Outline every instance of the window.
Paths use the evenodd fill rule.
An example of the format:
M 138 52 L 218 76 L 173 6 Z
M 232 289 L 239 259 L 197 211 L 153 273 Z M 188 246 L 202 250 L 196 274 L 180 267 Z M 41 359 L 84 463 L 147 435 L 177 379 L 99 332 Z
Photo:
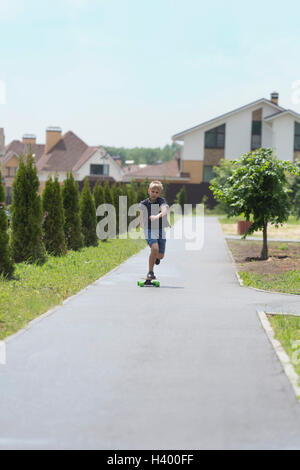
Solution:
M 224 148 L 225 146 L 225 123 L 224 125 L 217 127 L 206 132 L 205 133 L 205 148 Z
M 296 122 L 295 121 L 295 126 L 294 143 L 294 150 L 299 151 L 300 151 L 300 123 Z
M 253 150 L 257 149 L 261 147 L 261 143 L 262 125 L 262 121 L 258 120 L 253 120 L 252 122 L 251 141 L 251 150 Z
M 204 166 L 203 182 L 210 182 L 215 176 L 215 174 L 213 170 L 213 166 L 207 165 Z
M 90 175 L 98 175 L 109 176 L 109 165 L 107 164 L 91 164 L 90 167 Z

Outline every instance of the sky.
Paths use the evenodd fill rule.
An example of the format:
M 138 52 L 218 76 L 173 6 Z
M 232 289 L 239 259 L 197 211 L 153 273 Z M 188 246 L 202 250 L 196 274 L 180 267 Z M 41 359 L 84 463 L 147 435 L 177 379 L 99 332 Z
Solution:
M 0 126 L 5 128 L 6 144 L 15 139 L 21 139 L 24 133 L 36 134 L 38 143 L 45 143 L 45 131 L 48 126 L 60 126 L 63 133 L 72 130 L 89 145 L 102 145 L 120 147 L 161 147 L 171 143 L 172 135 L 262 97 L 269 98 L 272 91 L 279 91 L 279 105 L 300 112 L 300 92 L 299 28 L 300 0 L 271 1 L 267 0 L 218 0 L 207 2 L 197 0 L 0 0 Z

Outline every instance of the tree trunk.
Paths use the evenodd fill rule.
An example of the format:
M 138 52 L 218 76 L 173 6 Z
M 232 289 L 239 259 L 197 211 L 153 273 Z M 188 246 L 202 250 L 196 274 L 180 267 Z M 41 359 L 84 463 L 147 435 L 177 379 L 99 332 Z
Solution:
M 267 260 L 268 258 L 268 254 L 267 237 L 267 224 L 265 221 L 263 228 L 263 245 L 261 253 L 261 259 L 263 260 Z

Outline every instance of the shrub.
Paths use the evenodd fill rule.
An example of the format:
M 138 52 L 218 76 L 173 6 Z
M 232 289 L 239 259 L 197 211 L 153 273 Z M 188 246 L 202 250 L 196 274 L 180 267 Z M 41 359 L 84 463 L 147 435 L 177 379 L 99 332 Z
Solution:
M 83 235 L 84 239 L 84 245 L 88 247 L 91 246 L 98 246 L 98 240 L 96 232 L 96 210 L 94 200 L 91 193 L 88 178 L 85 178 L 84 185 L 81 193 L 80 202 L 80 214 L 82 230 Z
M 41 199 L 38 194 L 39 184 L 35 163 L 32 154 L 28 154 L 20 157 L 19 167 L 13 185 L 13 197 L 11 209 L 12 221 L 12 248 L 14 260 L 17 262 L 41 263 L 45 261 L 46 254 L 44 245 L 42 241 L 42 214 Z
M 66 245 L 64 227 L 64 221 L 65 223 L 63 204 L 60 185 L 56 176 L 54 182 L 51 177 L 48 179 L 42 196 L 43 210 L 44 215 L 43 226 L 44 242 L 47 252 L 55 256 L 60 256 L 65 254 L 67 250 Z
M 68 249 L 76 251 L 80 250 L 83 246 L 83 237 L 81 229 L 81 225 L 79 203 L 79 192 L 77 183 L 75 181 L 72 173 L 68 173 L 62 191 L 64 212 L 65 216 L 65 220 L 64 227 L 65 237 Z

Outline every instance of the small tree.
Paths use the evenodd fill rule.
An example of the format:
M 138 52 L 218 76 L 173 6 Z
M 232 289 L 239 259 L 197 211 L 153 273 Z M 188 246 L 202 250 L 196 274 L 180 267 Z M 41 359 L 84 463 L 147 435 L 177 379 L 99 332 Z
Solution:
M 104 203 L 104 191 L 103 187 L 99 181 L 98 180 L 94 187 L 93 193 L 96 210 L 100 205 Z
M 252 214 L 253 222 L 244 235 L 243 238 L 257 230 L 263 230 L 263 245 L 260 258 L 264 260 L 268 258 L 267 233 L 267 223 L 273 224 L 277 227 L 282 224 L 287 220 L 290 213 L 291 206 L 288 195 L 289 189 L 288 190 L 287 172 L 295 172 L 295 167 L 288 162 L 281 161 L 275 158 L 272 153 L 272 149 L 266 149 L 262 148 L 252 152 L 244 154 L 237 162 L 232 161 L 234 168 L 232 175 L 224 185 L 219 184 L 218 181 L 214 181 L 210 187 L 216 198 L 224 202 L 228 207 L 229 215 L 239 215 L 244 212 L 247 222 Z
M 225 188 L 226 185 L 230 185 L 229 179 L 232 175 L 235 163 L 229 160 L 221 159 L 219 165 L 212 168 L 216 176 L 210 181 L 212 185 L 220 187 Z M 230 207 L 224 201 L 220 201 L 218 205 L 218 209 L 228 215 L 230 211 Z M 202 200 L 202 203 L 206 206 L 208 198 L 205 195 Z
M 10 278 L 14 271 L 14 266 L 13 261 L 11 255 L 9 244 L 9 236 L 7 232 L 8 228 L 8 224 L 7 217 L 5 211 L 5 191 L 2 182 L 2 176 L 0 170 L 0 274 L 6 277 Z
M 35 162 L 31 153 L 20 157 L 19 167 L 13 185 L 13 197 L 11 209 L 12 215 L 12 239 L 11 237 L 14 261 L 18 262 L 41 263 L 45 260 L 46 254 L 44 245 L 42 241 L 42 212 L 41 199 L 38 194 L 39 184 Z M 25 157 L 26 163 L 24 161 Z
M 91 193 L 88 178 L 85 178 L 84 185 L 81 193 L 80 202 L 80 214 L 82 227 L 82 231 L 84 238 L 84 245 L 88 247 L 89 246 L 98 246 L 98 240 L 96 232 L 96 210 L 94 200 Z
M 112 194 L 113 204 L 115 208 L 116 214 L 116 233 L 120 232 L 119 231 L 119 198 L 122 194 L 120 187 L 115 182 L 112 186 L 111 190 Z
M 55 256 L 60 256 L 65 254 L 67 250 L 66 245 L 64 227 L 64 221 L 65 223 L 63 204 L 59 182 L 56 176 L 54 182 L 51 177 L 47 181 L 42 197 L 44 220 L 43 224 L 44 242 L 47 252 Z
M 291 193 L 290 191 L 290 197 L 292 205 L 292 213 L 296 216 L 296 220 L 300 218 L 300 160 L 297 160 L 295 164 L 296 169 L 296 173 L 293 175 L 288 175 L 288 179 L 290 184 Z
M 182 209 L 183 212 L 184 208 L 184 204 L 185 205 L 187 200 L 187 196 L 185 186 L 182 186 L 180 190 L 179 191 L 176 196 L 175 203 L 176 203 L 180 205 Z
M 75 181 L 72 173 L 68 173 L 62 190 L 64 212 L 65 218 L 64 229 L 67 246 L 68 249 L 76 251 L 80 250 L 83 246 L 83 237 L 81 229 L 81 225 L 79 203 L 79 192 L 77 183 Z
M 110 186 L 108 182 L 108 180 L 106 180 L 104 186 L 104 202 L 107 204 L 113 204 L 113 199 L 112 192 Z

